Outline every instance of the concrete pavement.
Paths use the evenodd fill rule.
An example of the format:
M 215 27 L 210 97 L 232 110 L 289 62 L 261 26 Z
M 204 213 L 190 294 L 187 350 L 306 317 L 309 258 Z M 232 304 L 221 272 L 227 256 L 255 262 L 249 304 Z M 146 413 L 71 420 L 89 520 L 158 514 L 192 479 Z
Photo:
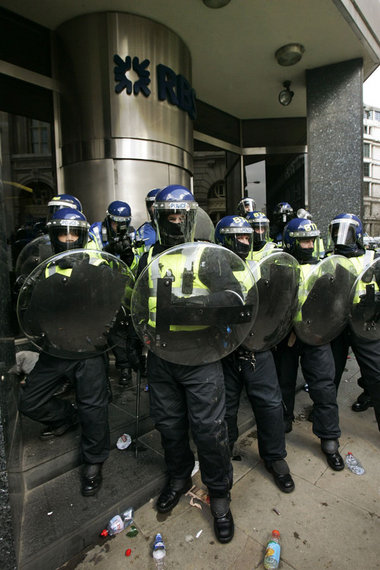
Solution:
M 202 510 L 189 504 L 189 497 L 182 497 L 177 507 L 168 515 L 159 515 L 154 508 L 154 498 L 135 512 L 135 524 L 140 533 L 134 538 L 126 537 L 126 530 L 113 538 L 102 539 L 79 558 L 65 565 L 64 569 L 101 570 L 128 568 L 149 570 L 155 568 L 151 548 L 155 533 L 162 532 L 167 551 L 165 567 L 169 569 L 194 570 L 248 569 L 262 568 L 265 544 L 274 528 L 281 532 L 281 555 L 280 568 L 302 570 L 354 568 L 358 570 L 380 567 L 380 435 L 372 408 L 362 413 L 353 413 L 350 406 L 360 391 L 357 385 L 358 369 L 355 359 L 351 357 L 347 363 L 338 397 L 342 435 L 340 439 L 340 451 L 343 456 L 350 450 L 360 459 L 367 473 L 357 477 L 346 468 L 341 472 L 334 472 L 328 467 L 318 439 L 312 432 L 312 424 L 306 419 L 311 405 L 309 395 L 302 390 L 297 396 L 296 405 L 297 420 L 293 423 L 293 431 L 287 435 L 288 461 L 296 486 L 292 494 L 282 494 L 274 484 L 258 455 L 255 427 L 239 437 L 238 447 L 242 456 L 242 462 L 234 461 L 234 482 L 231 507 L 235 521 L 235 538 L 227 545 L 218 544 L 213 534 L 212 517 L 208 506 L 203 505 Z M 120 485 L 120 489 L 128 490 L 128 472 Z M 199 473 L 193 479 L 201 485 Z M 131 556 L 125 557 L 125 551 L 131 548 Z

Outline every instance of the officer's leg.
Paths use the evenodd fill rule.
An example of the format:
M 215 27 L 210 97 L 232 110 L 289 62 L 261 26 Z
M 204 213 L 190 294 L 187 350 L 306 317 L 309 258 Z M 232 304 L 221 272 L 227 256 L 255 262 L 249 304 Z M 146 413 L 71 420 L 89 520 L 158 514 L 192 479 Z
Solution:
M 331 350 L 330 345 L 312 346 L 304 344 L 301 359 L 301 364 L 304 376 L 309 385 L 309 394 L 314 403 L 313 424 L 313 431 L 319 438 L 332 439 L 338 438 L 341 434 L 339 424 L 338 408 L 334 380 L 334 362 Z
M 150 405 L 150 413 L 155 426 L 160 433 L 165 455 L 165 459 L 170 479 L 186 479 L 190 477 L 194 464 L 194 457 L 189 444 L 187 410 L 185 391 L 184 387 L 177 382 L 174 371 L 175 365 L 160 358 L 149 351 L 148 356 L 148 373 Z
M 286 434 L 292 430 L 292 422 L 294 419 L 294 411 L 296 388 L 297 376 L 299 357 L 298 340 L 292 346 L 288 346 L 289 338 L 292 337 L 288 337 L 278 345 L 274 353 L 278 380 L 281 391 L 283 403 L 285 408 L 284 413 L 284 425 Z
M 334 361 L 335 368 L 335 372 L 334 381 L 336 387 L 336 391 L 338 391 L 339 385 L 345 368 L 347 363 L 347 359 L 349 348 L 349 344 L 348 331 L 346 328 L 341 334 L 330 343 Z
M 336 389 L 334 381 L 335 372 L 333 355 L 329 344 L 316 347 L 304 344 L 302 346 L 301 365 L 305 379 L 309 385 L 309 394 L 314 403 L 313 414 L 313 431 L 321 440 L 321 446 L 322 450 L 326 455 L 329 466 L 338 472 L 344 468 L 344 462 L 338 451 L 339 445 L 338 439 L 341 434 L 339 424 L 338 407 L 336 397 Z
M 177 382 L 173 371 L 175 365 L 161 359 L 149 351 L 147 361 L 147 370 L 149 386 L 150 414 L 156 428 L 160 433 L 169 478 L 166 485 L 157 499 L 156 507 L 159 512 L 166 513 L 172 510 L 178 502 L 181 495 L 189 490 L 192 486 L 191 473 L 194 466 L 194 455 L 190 448 L 189 441 L 187 411 L 185 389 Z
M 230 496 L 229 491 L 232 485 L 232 468 L 228 444 L 227 427 L 224 420 L 225 408 L 225 401 L 223 371 L 220 361 L 211 364 L 191 367 L 179 366 L 178 372 L 181 383 L 185 386 L 188 410 L 193 437 L 197 447 L 202 479 L 207 486 L 209 491 L 211 512 L 214 518 L 214 529 L 217 539 L 223 543 L 229 542 L 233 537 L 234 531 L 234 524 L 230 508 Z
M 242 361 L 241 366 L 247 393 L 256 420 L 259 452 L 269 472 L 273 475 L 276 485 L 284 492 L 291 492 L 294 488 L 294 483 L 289 471 L 286 461 L 285 434 L 283 427 L 283 409 L 281 392 L 278 381 L 272 353 L 270 350 L 255 354 L 255 367 L 248 361 Z
M 101 465 L 109 457 L 110 443 L 110 437 L 108 419 L 108 391 L 106 369 L 106 362 L 103 354 L 95 357 L 76 361 L 75 371 L 76 383 L 76 393 L 79 417 L 82 429 L 81 442 L 81 449 L 84 466 L 82 480 L 82 495 L 87 496 L 95 495 L 101 484 Z
M 372 341 L 361 339 L 352 333 L 351 341 L 353 350 L 360 368 L 363 384 L 366 388 L 370 396 L 372 404 L 373 404 L 378 425 L 380 431 L 380 341 Z
M 70 376 L 76 361 L 72 361 L 54 357 L 42 352 L 35 366 L 26 379 L 26 383 L 24 388 L 20 394 L 19 409 L 22 413 L 34 420 L 47 424 L 49 427 L 42 432 L 41 437 L 45 432 L 52 437 L 56 435 L 61 435 L 71 427 L 77 424 L 76 413 L 69 401 L 54 397 L 57 388 L 61 383 L 62 376 L 66 374 Z
M 119 384 L 123 386 L 131 385 L 132 376 L 130 363 L 128 359 L 126 346 L 127 340 L 127 336 L 126 329 L 119 326 L 114 327 L 109 333 L 108 338 L 109 347 L 110 345 L 115 358 L 115 366 L 120 372 Z
M 239 434 L 237 420 L 241 392 L 243 385 L 241 374 L 238 368 L 239 362 L 235 353 L 233 353 L 222 359 L 223 372 L 224 376 L 225 394 L 226 408 L 225 419 L 228 430 L 228 437 L 230 450 L 232 455 L 234 444 L 238 438 Z

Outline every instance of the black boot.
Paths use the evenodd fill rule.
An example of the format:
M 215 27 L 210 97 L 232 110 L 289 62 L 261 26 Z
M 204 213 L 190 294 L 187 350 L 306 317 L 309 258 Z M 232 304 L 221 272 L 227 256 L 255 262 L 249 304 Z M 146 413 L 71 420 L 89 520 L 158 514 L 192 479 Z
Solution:
M 369 407 L 373 406 L 373 404 L 370 395 L 364 391 L 358 396 L 357 400 L 352 404 L 352 405 L 351 409 L 355 412 L 361 412 L 366 411 Z
M 123 368 L 120 374 L 119 385 L 123 386 L 127 386 L 131 384 L 132 377 L 131 368 Z
M 339 441 L 336 439 L 321 439 L 321 450 L 325 453 L 327 460 L 328 464 L 332 469 L 336 471 L 340 471 L 344 469 L 344 463 L 343 459 L 338 451 L 339 445 Z
M 234 523 L 231 511 L 230 510 L 230 492 L 224 497 L 210 497 L 210 504 L 211 512 L 214 518 L 214 530 L 217 540 L 221 543 L 227 543 L 231 541 L 234 535 Z
M 287 462 L 283 459 L 270 462 L 265 462 L 266 469 L 273 475 L 274 481 L 280 490 L 285 493 L 289 493 L 293 491 L 295 487 L 294 482 L 290 474 L 290 471 Z
M 86 497 L 95 495 L 100 488 L 102 483 L 102 476 L 101 471 L 102 467 L 102 463 L 91 464 L 85 463 L 83 469 L 81 480 L 81 491 L 82 495 Z
M 191 477 L 185 479 L 171 479 L 161 493 L 158 498 L 156 505 L 157 511 L 164 514 L 172 510 L 177 504 L 182 494 L 185 494 L 193 485 Z
M 78 427 L 79 421 L 76 409 L 69 418 L 62 424 L 58 426 L 54 426 L 50 425 L 46 426 L 41 432 L 39 436 L 41 440 L 48 440 L 56 438 L 54 437 L 59 437 L 63 435 L 67 432 L 74 429 Z

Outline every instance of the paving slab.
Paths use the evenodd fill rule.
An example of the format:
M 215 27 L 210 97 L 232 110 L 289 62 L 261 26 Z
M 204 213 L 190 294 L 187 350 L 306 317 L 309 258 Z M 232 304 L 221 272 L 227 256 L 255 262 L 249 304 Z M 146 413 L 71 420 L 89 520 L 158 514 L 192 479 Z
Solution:
M 265 545 L 273 529 L 280 529 L 282 546 L 280 569 L 309 570 L 354 568 L 360 570 L 380 567 L 380 511 L 380 436 L 372 408 L 362 413 L 351 412 L 351 405 L 361 391 L 356 382 L 359 374 L 355 358 L 348 359 L 338 396 L 341 430 L 340 451 L 344 457 L 349 450 L 358 456 L 366 470 L 364 476 L 355 476 L 346 467 L 341 473 L 330 470 L 321 449 L 319 440 L 312 432 L 312 425 L 306 418 L 313 404 L 308 394 L 301 390 L 296 399 L 296 419 L 291 433 L 286 436 L 288 460 L 296 487 L 294 493 L 286 494 L 279 492 L 258 454 L 256 431 L 254 427 L 242 434 L 235 449 L 241 454 L 241 461 L 234 461 L 234 482 L 231 507 L 235 521 L 235 537 L 230 544 L 220 545 L 214 537 L 211 513 L 207 505 L 200 509 L 190 506 L 188 497 L 182 497 L 177 507 L 168 515 L 160 515 L 154 510 L 155 496 L 135 512 L 135 523 L 139 530 L 138 537 L 130 539 L 123 533 L 96 545 L 65 565 L 65 569 L 91 570 L 95 565 L 98 570 L 126 568 L 153 569 L 152 544 L 155 533 L 162 532 L 167 549 L 166 569 L 201 570 L 205 569 L 248 570 L 262 567 Z M 145 438 L 158 449 L 157 437 L 149 434 Z M 131 547 L 131 556 L 127 558 L 124 551 Z M 198 473 L 196 480 L 201 484 Z

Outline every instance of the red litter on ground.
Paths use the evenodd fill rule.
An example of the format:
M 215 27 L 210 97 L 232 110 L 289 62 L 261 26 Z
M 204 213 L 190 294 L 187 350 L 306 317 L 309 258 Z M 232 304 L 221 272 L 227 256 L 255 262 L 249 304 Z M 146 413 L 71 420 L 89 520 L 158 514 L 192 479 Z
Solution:
M 131 550 L 132 549 L 128 548 L 125 553 L 125 557 L 126 555 L 127 557 L 131 555 Z

